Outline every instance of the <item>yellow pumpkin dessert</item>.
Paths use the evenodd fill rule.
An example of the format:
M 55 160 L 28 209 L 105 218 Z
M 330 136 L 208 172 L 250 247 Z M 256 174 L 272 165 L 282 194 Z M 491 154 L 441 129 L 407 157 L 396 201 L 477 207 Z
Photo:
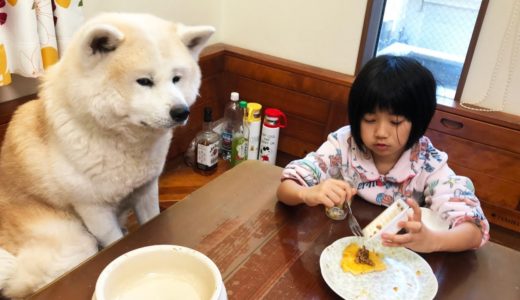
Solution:
M 355 275 L 365 274 L 366 273 L 385 270 L 386 266 L 383 260 L 381 255 L 373 251 L 370 251 L 363 246 L 361 247 L 355 243 L 351 243 L 344 249 L 342 258 L 341 262 L 341 266 L 344 272 L 349 272 Z

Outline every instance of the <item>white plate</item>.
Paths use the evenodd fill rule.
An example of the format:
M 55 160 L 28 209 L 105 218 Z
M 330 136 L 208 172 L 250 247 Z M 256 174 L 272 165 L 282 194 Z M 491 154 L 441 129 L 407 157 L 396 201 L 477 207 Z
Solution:
M 332 290 L 345 299 L 404 299 L 408 300 L 415 299 L 433 299 L 437 292 L 438 288 L 437 280 L 431 268 L 425 260 L 414 252 L 405 248 L 385 247 L 381 245 L 378 239 L 369 241 L 363 244 L 368 248 L 384 255 L 383 259 L 387 267 L 384 271 L 362 274 L 356 276 L 348 272 L 344 272 L 340 265 L 343 251 L 348 244 L 355 242 L 362 246 L 365 238 L 350 236 L 336 241 L 323 250 L 320 257 L 320 267 L 323 278 Z
M 222 281 L 222 287 L 221 291 L 217 300 L 228 300 L 227 293 L 224 283 Z M 95 292 L 92 297 L 92 300 L 97 300 L 96 295 L 95 297 Z

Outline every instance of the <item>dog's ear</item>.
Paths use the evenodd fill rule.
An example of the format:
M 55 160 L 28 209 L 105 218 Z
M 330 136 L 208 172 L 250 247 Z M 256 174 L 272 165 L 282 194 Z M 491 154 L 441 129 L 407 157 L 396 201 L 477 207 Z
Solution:
M 91 27 L 87 29 L 85 36 L 83 48 L 87 57 L 98 57 L 116 50 L 121 43 L 124 39 L 124 34 L 120 30 L 113 26 L 106 24 L 96 24 Z
M 215 32 L 215 28 L 211 26 L 188 26 L 179 23 L 177 28 L 177 32 L 181 40 L 189 50 L 195 60 L 198 60 L 200 53 L 213 33 Z

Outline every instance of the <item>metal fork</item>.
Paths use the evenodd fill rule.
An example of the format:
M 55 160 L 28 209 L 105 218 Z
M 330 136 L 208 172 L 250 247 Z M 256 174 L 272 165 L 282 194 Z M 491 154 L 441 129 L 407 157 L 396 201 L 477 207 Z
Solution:
M 353 214 L 351 209 L 350 205 L 346 199 L 344 206 L 348 209 L 348 217 L 347 215 L 348 223 L 349 227 L 352 232 L 355 236 L 363 237 L 364 236 L 361 228 L 357 220 Z

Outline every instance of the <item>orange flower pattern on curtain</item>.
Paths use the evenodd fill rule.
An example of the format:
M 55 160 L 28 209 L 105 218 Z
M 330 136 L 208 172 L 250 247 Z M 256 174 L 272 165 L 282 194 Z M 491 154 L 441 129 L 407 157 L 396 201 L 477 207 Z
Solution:
M 56 62 L 63 51 L 75 30 L 80 26 L 84 19 L 82 9 L 82 0 L 0 0 L 0 86 L 11 84 L 11 74 L 16 74 L 27 77 L 37 77 L 43 74 L 44 70 Z

